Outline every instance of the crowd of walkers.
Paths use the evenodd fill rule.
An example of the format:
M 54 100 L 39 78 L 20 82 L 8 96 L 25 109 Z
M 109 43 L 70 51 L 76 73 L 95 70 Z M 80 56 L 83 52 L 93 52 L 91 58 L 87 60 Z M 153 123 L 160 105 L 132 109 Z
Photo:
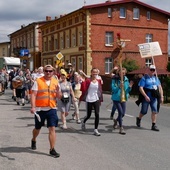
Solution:
M 95 116 L 94 125 L 94 135 L 99 136 L 101 135 L 98 129 L 100 117 L 99 115 L 100 111 L 101 102 L 103 102 L 103 94 L 102 89 L 103 81 L 100 75 L 100 71 L 96 68 L 91 68 L 91 74 L 87 75 L 81 70 L 76 71 L 74 67 L 71 63 L 68 63 L 68 69 L 56 69 L 50 65 L 42 66 L 32 72 L 28 69 L 23 70 L 14 68 L 9 74 L 3 68 L 0 75 L 1 90 L 4 94 L 6 88 L 10 88 L 12 91 L 12 99 L 16 101 L 16 105 L 20 105 L 24 106 L 26 102 L 31 104 L 31 113 L 35 115 L 35 126 L 32 132 L 31 149 L 36 150 L 36 139 L 41 129 L 45 125 L 45 121 L 47 121 L 47 127 L 49 130 L 49 137 L 50 149 L 49 154 L 54 157 L 58 157 L 61 155 L 55 151 L 56 134 L 55 129 L 58 125 L 59 118 L 57 112 L 60 112 L 60 116 L 63 130 L 67 130 L 67 117 L 69 114 L 71 106 L 75 107 L 71 118 L 76 121 L 77 124 L 81 124 L 82 131 L 86 131 L 86 123 L 91 116 L 93 111 Z M 139 83 L 139 89 L 140 93 L 138 101 L 136 101 L 137 106 L 141 104 L 141 109 L 139 115 L 136 119 L 136 123 L 137 127 L 141 127 L 141 121 L 144 115 L 146 115 L 150 104 L 152 113 L 152 121 L 151 130 L 156 131 L 160 131 L 156 125 L 157 114 L 158 114 L 161 102 L 163 102 L 163 92 L 161 84 L 158 78 L 155 74 L 156 69 L 155 65 L 151 65 L 148 73 L 144 74 Z M 110 117 L 113 121 L 113 129 L 117 129 L 119 126 L 119 132 L 122 136 L 126 134 L 125 130 L 123 127 L 123 118 L 126 113 L 126 103 L 133 85 L 133 82 L 126 77 L 126 68 L 115 67 L 111 70 L 110 75 L 112 80 L 110 85 L 111 89 L 112 110 Z M 82 101 L 84 101 L 86 105 L 86 116 L 81 119 L 79 108 Z M 117 110 L 119 116 L 115 117 L 115 112 Z

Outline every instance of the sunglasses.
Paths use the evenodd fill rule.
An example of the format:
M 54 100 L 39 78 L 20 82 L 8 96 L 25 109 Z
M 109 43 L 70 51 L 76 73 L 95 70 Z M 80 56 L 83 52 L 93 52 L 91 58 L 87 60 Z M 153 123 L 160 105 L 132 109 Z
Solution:
M 150 71 L 155 71 L 155 69 L 150 69 Z
M 46 74 L 48 72 L 50 72 L 50 73 L 54 71 L 52 70 L 45 70 Z

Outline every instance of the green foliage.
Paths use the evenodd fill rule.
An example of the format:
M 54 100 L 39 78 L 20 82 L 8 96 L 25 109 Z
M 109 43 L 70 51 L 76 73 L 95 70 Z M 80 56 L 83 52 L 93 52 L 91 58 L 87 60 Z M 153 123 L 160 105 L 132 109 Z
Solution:
M 122 66 L 126 68 L 127 70 L 127 72 L 131 72 L 131 71 L 139 69 L 139 66 L 137 65 L 135 60 L 127 59 L 125 59 L 122 64 Z
M 168 103 L 169 101 L 170 91 L 170 87 L 169 89 L 170 85 L 170 77 L 165 77 L 163 80 L 162 85 L 164 93 L 165 98 L 165 102 Z
M 169 71 L 170 73 L 170 62 L 168 62 L 167 67 L 167 71 Z

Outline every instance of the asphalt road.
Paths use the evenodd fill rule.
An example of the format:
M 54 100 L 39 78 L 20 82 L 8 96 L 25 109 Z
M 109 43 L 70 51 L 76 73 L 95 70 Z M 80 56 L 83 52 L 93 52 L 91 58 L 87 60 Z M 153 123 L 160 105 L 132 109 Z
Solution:
M 33 115 L 29 113 L 30 105 L 29 103 L 24 106 L 18 106 L 11 98 L 11 91 L 7 90 L 6 94 L 0 97 L 0 170 L 31 170 L 35 169 L 46 170 L 95 170 L 144 170 L 170 170 L 170 137 L 169 133 L 170 127 L 170 109 L 165 106 L 161 106 L 161 110 L 158 117 L 158 127 L 160 128 L 160 132 L 155 132 L 150 130 L 151 126 L 150 111 L 147 114 L 142 121 L 142 127 L 137 129 L 135 122 L 140 108 L 134 104 L 134 99 L 130 99 L 127 103 L 127 111 L 123 122 L 127 135 L 120 135 L 118 130 L 112 130 L 113 121 L 109 119 L 111 106 L 110 104 L 110 95 L 104 95 L 104 101 L 101 106 L 99 130 L 102 136 L 98 137 L 93 135 L 94 121 L 94 113 L 89 121 L 88 119 L 86 126 L 87 130 L 88 131 L 84 132 L 81 129 L 81 125 L 77 124 L 74 119 L 73 121 L 71 115 L 73 112 L 73 107 L 67 119 L 68 130 L 63 130 L 59 127 L 56 128 L 57 137 L 56 150 L 61 154 L 61 158 L 53 158 L 49 156 L 48 130 L 46 127 L 42 128 L 41 132 L 37 139 L 37 150 L 34 151 L 30 149 L 31 140 L 34 123 Z M 80 115 L 82 119 L 85 115 L 85 104 L 81 102 Z

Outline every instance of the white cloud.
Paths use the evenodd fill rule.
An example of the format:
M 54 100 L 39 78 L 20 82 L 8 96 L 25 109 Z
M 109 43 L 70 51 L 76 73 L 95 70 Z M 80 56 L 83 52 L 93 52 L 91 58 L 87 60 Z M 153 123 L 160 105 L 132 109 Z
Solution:
M 61 14 L 69 13 L 80 8 L 84 5 L 84 0 L 61 0 L 63 1 L 55 0 L 46 1 L 44 0 L 31 0 L 27 1 L 19 0 L 6 0 L 1 2 L 0 7 L 0 22 L 1 20 L 0 29 L 0 42 L 6 41 L 10 41 L 9 40 L 7 36 L 13 32 L 17 31 L 21 26 L 23 24 L 27 25 L 33 22 L 38 21 L 44 21 L 46 16 L 50 16 L 53 18 L 60 15 Z M 154 6 L 167 11 L 169 10 L 170 2 L 169 0 L 162 0 L 160 4 L 160 0 L 141 0 L 141 2 L 147 3 Z M 85 0 L 87 5 L 101 3 L 103 3 L 107 0 Z

